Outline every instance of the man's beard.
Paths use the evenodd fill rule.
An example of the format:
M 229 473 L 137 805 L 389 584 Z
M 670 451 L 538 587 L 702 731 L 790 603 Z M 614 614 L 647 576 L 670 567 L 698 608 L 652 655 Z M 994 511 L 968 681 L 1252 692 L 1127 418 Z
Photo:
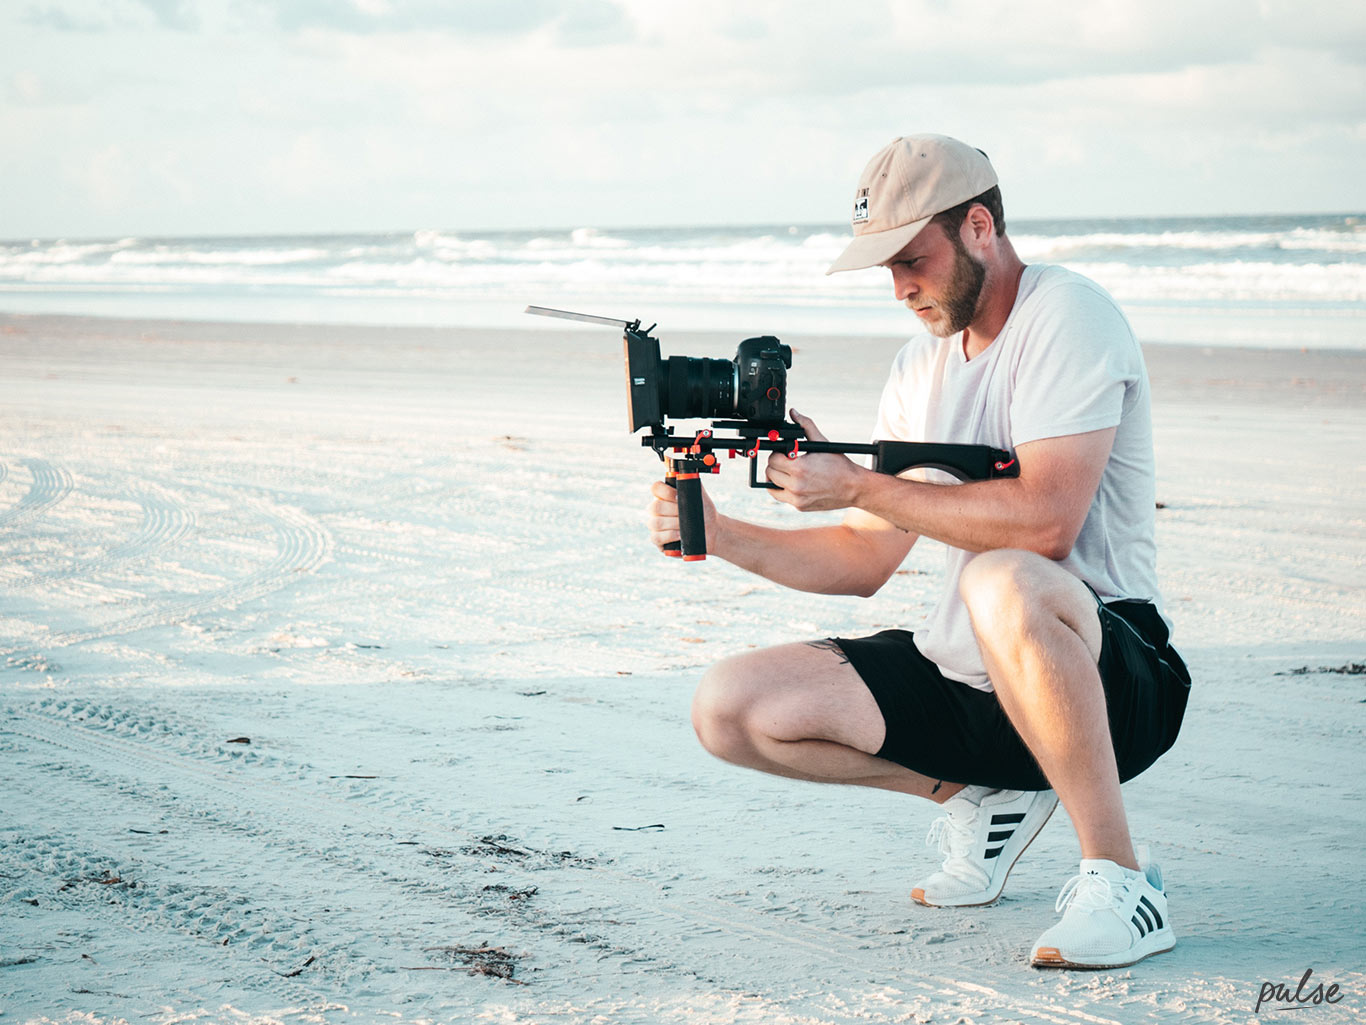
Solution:
M 956 252 L 952 279 L 946 292 L 936 303 L 944 318 L 929 326 L 930 332 L 939 337 L 947 337 L 959 333 L 969 326 L 975 316 L 987 273 L 985 265 L 972 257 L 967 251 L 961 240 L 950 233 Z

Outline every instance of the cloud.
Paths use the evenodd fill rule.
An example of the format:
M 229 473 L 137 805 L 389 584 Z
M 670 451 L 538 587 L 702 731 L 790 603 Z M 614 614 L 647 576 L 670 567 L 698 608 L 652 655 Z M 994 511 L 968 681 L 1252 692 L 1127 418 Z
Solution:
M 195 32 L 200 26 L 200 19 L 193 0 L 139 0 L 150 11 L 162 27 L 179 31 Z
M 446 31 L 476 34 L 524 32 L 535 28 L 550 17 L 554 8 L 553 0 L 464 0 L 454 3 L 444 3 L 434 0 L 283 0 L 262 7 L 269 10 L 279 25 L 288 31 L 311 28 L 358 34 L 389 32 Z
M 630 24 L 614 0 L 362 0 L 108 0 L 99 4 L 86 0 L 31 0 L 23 10 L 20 21 L 31 26 L 65 32 L 99 33 L 157 28 L 189 33 L 222 26 L 271 25 L 290 33 L 319 30 L 361 35 L 388 33 L 443 33 L 457 37 L 516 36 L 547 29 L 566 45 L 592 45 L 620 41 L 629 36 Z
M 36 234 L 96 213 L 115 231 L 172 230 L 180 218 L 195 231 L 402 225 L 531 225 L 843 219 L 846 193 L 869 155 L 901 131 L 932 130 L 957 135 L 985 148 L 1010 182 L 1009 209 L 1034 213 L 1258 208 L 1259 203 L 1318 208 L 1350 190 L 1351 169 L 1366 161 L 1366 7 L 1312 10 L 1275 0 L 1096 0 L 1079 7 L 1063 0 L 1008 6 L 992 0 L 750 0 L 739 9 L 730 0 L 239 0 L 23 0 L 0 14 L 0 32 L 18 55 L 0 80 L 0 117 L 15 145 L 0 156 L 13 197 L 51 192 L 51 168 L 90 168 L 76 189 L 17 211 Z
M 97 4 L 75 0 L 43 0 L 27 4 L 21 16 L 22 22 L 33 26 L 71 33 L 104 33 L 116 31 L 135 31 L 151 27 L 157 27 L 186 32 L 196 31 L 200 26 L 200 6 L 192 0 L 112 0 Z
M 1092 0 L 1085 4 L 1002 4 L 997 0 L 889 0 L 836 4 L 796 0 L 750 0 L 738 16 L 727 0 L 628 0 L 629 13 L 639 24 L 649 66 L 666 70 L 671 81 L 742 86 L 750 93 L 843 97 L 891 87 L 1022 85 L 1103 75 L 1171 71 L 1192 66 L 1234 64 L 1254 59 L 1267 45 L 1278 44 L 1338 53 L 1345 62 L 1366 62 L 1366 6 L 1345 5 L 1307 17 L 1302 5 L 1266 0 L 1254 6 L 1243 0 Z
M 457 37 L 490 37 L 523 35 L 545 29 L 554 32 L 566 45 L 581 45 L 620 41 L 629 35 L 629 26 L 619 5 L 609 0 L 422 0 L 274 0 L 268 3 L 257 0 L 256 9 L 268 15 L 277 25 L 289 32 L 311 29 L 361 35 L 391 33 L 443 33 Z
M 620 6 L 607 0 L 578 0 L 573 3 L 561 6 L 564 12 L 555 24 L 554 29 L 559 40 L 570 46 L 593 46 L 631 42 L 633 38 L 632 27 Z
M 42 3 L 31 3 L 26 6 L 20 18 L 21 22 L 32 27 L 51 29 L 63 33 L 86 32 L 105 32 L 122 24 L 129 24 L 129 5 L 114 3 L 93 10 L 87 5 L 59 2 L 59 0 L 48 0 Z
M 30 70 L 21 70 L 16 72 L 11 76 L 9 85 L 8 98 L 18 104 L 27 106 L 40 105 L 46 101 L 46 93 L 41 78 L 34 72 Z

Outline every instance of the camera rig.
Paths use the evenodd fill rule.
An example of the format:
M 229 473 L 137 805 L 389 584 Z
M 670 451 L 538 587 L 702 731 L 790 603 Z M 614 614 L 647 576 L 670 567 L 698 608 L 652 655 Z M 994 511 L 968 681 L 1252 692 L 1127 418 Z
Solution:
M 750 487 L 775 489 L 779 486 L 759 478 L 758 460 L 760 452 L 825 453 L 871 456 L 871 469 L 892 476 L 913 468 L 936 468 L 966 482 L 1019 476 L 1013 453 L 983 445 L 878 440 L 866 444 L 808 440 L 801 426 L 786 420 L 786 371 L 791 368 L 792 350 L 771 335 L 741 341 L 735 360 L 671 356 L 661 361 L 658 339 L 650 335 L 657 325 L 641 330 L 641 320 L 628 321 L 528 305 L 527 313 L 621 328 L 627 376 L 629 429 L 632 434 L 648 426 L 641 444 L 655 451 L 666 466 L 665 481 L 678 490 L 681 541 L 665 546 L 665 553 L 689 561 L 704 560 L 707 554 L 700 474 L 720 472 L 719 452 L 748 458 Z M 711 419 L 710 427 L 679 432 L 666 419 Z

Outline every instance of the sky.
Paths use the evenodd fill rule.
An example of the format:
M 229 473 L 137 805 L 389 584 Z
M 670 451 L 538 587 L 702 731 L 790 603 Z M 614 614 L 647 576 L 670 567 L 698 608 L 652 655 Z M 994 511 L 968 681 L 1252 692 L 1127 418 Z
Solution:
M 874 152 L 898 135 L 930 131 L 957 136 L 988 152 L 1001 177 L 1008 217 L 1085 217 L 1364 211 L 1366 203 L 1366 4 L 1329 0 L 844 0 L 199 0 L 5 0 L 0 16 L 0 238 L 81 238 L 737 224 L 838 224 L 846 221 L 858 173 Z

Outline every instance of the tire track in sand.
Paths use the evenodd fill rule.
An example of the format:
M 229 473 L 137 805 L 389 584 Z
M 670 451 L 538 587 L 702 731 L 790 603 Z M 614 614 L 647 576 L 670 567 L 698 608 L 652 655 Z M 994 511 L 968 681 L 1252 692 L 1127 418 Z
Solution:
M 516 921 L 505 921 L 553 944 L 556 966 L 576 965 L 585 977 L 597 971 L 594 959 L 611 958 L 627 970 L 701 981 L 734 993 L 751 993 L 764 974 L 754 966 L 798 959 L 811 965 L 814 985 L 851 978 L 894 981 L 905 1002 L 948 1000 L 960 1012 L 1008 1016 L 1018 1022 L 1057 1025 L 1114 1025 L 1114 1019 L 1011 996 L 993 988 L 924 972 L 933 954 L 857 926 L 857 913 L 834 923 L 800 921 L 765 908 L 706 894 L 678 892 L 656 881 L 599 862 L 538 851 L 513 839 L 477 836 L 375 780 L 346 793 L 309 767 L 251 751 L 250 761 L 212 749 L 194 730 L 89 702 L 48 700 L 32 707 L 10 706 L 8 732 L 29 742 L 33 750 L 59 751 L 65 763 L 48 765 L 45 771 L 77 776 L 90 786 L 115 785 L 121 795 L 158 805 L 161 815 L 191 815 L 200 828 L 238 831 L 267 875 L 276 857 L 282 873 L 302 858 L 320 878 L 339 870 L 362 876 L 387 909 L 371 926 L 401 948 L 404 920 L 442 906 L 474 919 L 490 915 L 488 900 L 475 885 L 495 862 L 504 886 L 540 887 L 543 896 L 517 909 Z M 606 873 L 618 895 L 610 907 L 584 907 L 584 873 Z M 735 965 L 708 962 L 717 934 L 726 935 L 728 948 L 753 952 Z M 425 835 L 455 842 L 451 850 L 404 838 Z M 167 892 L 167 918 L 173 928 L 182 907 Z M 341 956 L 335 943 L 328 946 L 329 958 Z M 173 780 L 169 795 L 158 781 Z
M 195 513 L 167 488 L 148 480 L 133 484 L 119 484 L 141 508 L 141 517 L 135 533 L 120 542 L 113 543 L 99 553 L 50 570 L 30 571 L 2 582 L 9 588 L 40 586 L 50 581 L 67 581 L 80 577 L 89 577 L 122 563 L 136 559 L 143 559 L 172 548 L 190 534 L 196 523 Z
M 313 941 L 308 924 L 224 886 L 163 879 L 164 869 L 142 858 L 91 850 L 64 830 L 63 835 L 0 836 L 0 864 L 5 865 L 9 888 L 19 888 L 42 912 L 76 911 L 83 917 L 98 917 L 139 932 L 150 930 L 178 933 L 214 948 L 214 959 L 231 966 L 228 975 L 252 992 L 269 992 L 288 1002 L 317 1003 L 321 994 L 288 978 L 307 961 L 328 959 L 332 951 Z M 11 786 L 6 797 L 17 804 L 42 802 L 42 794 Z M 93 817 L 99 814 L 93 804 L 88 810 Z M 11 815 L 24 809 L 12 805 Z
M 334 545 L 332 537 L 324 526 L 301 509 L 272 502 L 237 490 L 227 496 L 241 506 L 248 507 L 267 524 L 275 543 L 275 554 L 265 565 L 221 587 L 158 604 L 147 610 L 91 628 L 56 635 L 48 642 L 51 648 L 62 648 L 92 640 L 129 634 L 147 628 L 166 625 L 220 610 L 234 608 L 248 601 L 274 593 L 290 585 L 301 574 L 311 573 L 331 558 Z M 175 514 L 158 512 L 152 536 L 181 539 L 189 532 L 191 525 Z
M 431 959 L 423 952 L 441 937 L 487 935 L 493 898 L 450 873 L 444 860 L 450 852 L 357 832 L 353 805 L 343 799 L 323 803 L 320 814 L 307 813 L 319 800 L 306 786 L 273 787 L 253 777 L 262 767 L 289 773 L 290 763 L 190 740 L 191 755 L 172 750 L 191 729 L 89 702 L 48 701 L 39 710 L 7 708 L 8 763 L 22 769 L 5 785 L 12 822 L 43 821 L 50 784 L 61 776 L 72 830 L 10 838 L 0 831 L 0 873 L 27 885 L 37 899 L 103 917 L 114 924 L 181 934 L 225 951 L 235 982 L 246 971 L 251 990 L 315 1006 L 377 973 L 393 974 Z M 128 816 L 168 827 L 130 855 L 128 838 L 83 839 L 79 824 L 107 818 L 110 804 L 130 805 Z M 316 883 L 331 876 L 366 880 L 342 898 Z M 357 935 L 383 939 L 357 949 Z M 220 863 L 225 850 L 240 870 Z
M 27 458 L 22 461 L 29 471 L 31 478 L 29 489 L 12 508 L 0 511 L 0 529 L 13 527 L 38 518 L 69 495 L 75 485 L 72 476 L 65 468 L 54 465 L 40 458 Z

